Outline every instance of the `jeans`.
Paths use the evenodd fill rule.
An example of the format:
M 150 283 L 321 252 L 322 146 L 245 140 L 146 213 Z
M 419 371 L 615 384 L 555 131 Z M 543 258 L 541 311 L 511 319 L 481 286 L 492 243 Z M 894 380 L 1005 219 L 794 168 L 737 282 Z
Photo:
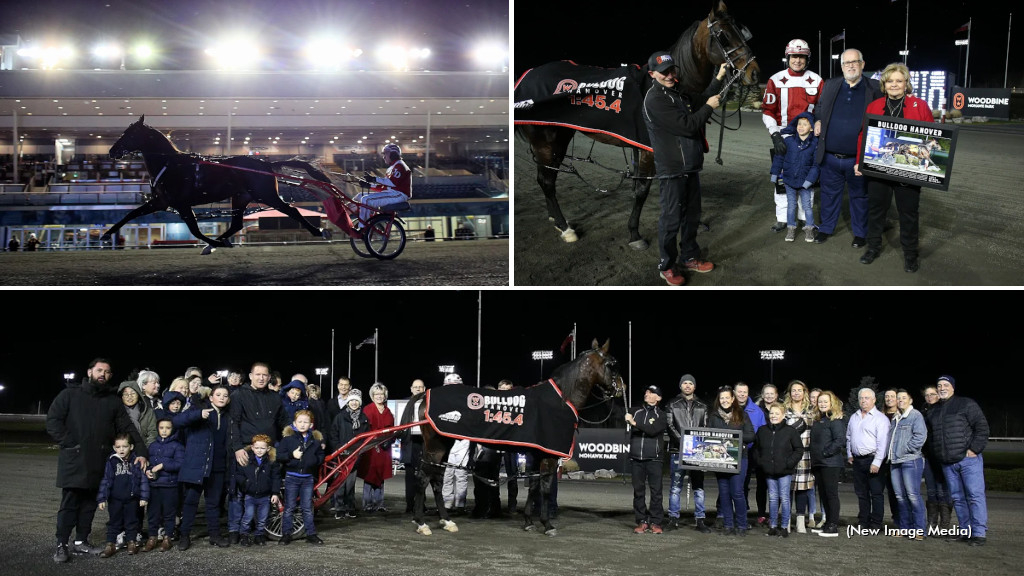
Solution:
M 782 527 L 788 529 L 790 522 L 791 514 L 790 491 L 793 478 L 790 474 L 779 478 L 767 477 L 768 500 L 769 510 L 768 518 L 770 528 Z M 779 522 L 780 502 L 781 504 L 781 523 Z
M 817 494 L 816 489 L 812 487 L 806 491 L 808 499 L 808 512 L 812 520 L 815 513 L 816 514 L 818 510 L 817 501 Z
M 858 161 L 854 158 L 839 159 L 826 152 L 820 174 L 821 193 L 820 198 L 820 217 L 819 230 L 824 233 L 833 234 L 840 216 L 844 187 L 848 187 L 852 234 L 858 237 L 867 237 L 868 207 L 868 198 L 865 188 L 864 177 L 854 176 L 853 165 Z
M 364 511 L 374 511 L 383 506 L 383 496 L 384 492 L 383 487 L 383 483 L 378 486 L 375 486 L 364 481 L 363 488 L 363 494 L 362 503 Z
M 787 202 L 787 225 L 794 227 L 797 225 L 797 213 L 798 211 L 797 200 L 799 196 L 799 204 L 806 216 L 805 224 L 805 228 L 814 227 L 814 219 L 812 203 L 813 190 L 809 188 L 803 189 L 797 189 L 785 183 Z
M 244 535 L 261 535 L 265 531 L 266 523 L 270 509 L 270 496 L 257 496 L 247 495 L 244 499 L 244 513 L 240 521 L 240 528 L 239 532 Z M 255 519 L 255 530 L 251 530 L 252 524 Z
M 668 516 L 676 519 L 680 518 L 682 486 L 685 470 L 680 468 L 678 454 L 672 454 L 670 458 L 670 488 Z M 705 518 L 705 506 L 704 501 L 705 495 L 703 487 L 704 479 L 704 471 L 690 470 L 689 473 L 694 496 L 695 519 Z
M 943 470 L 943 465 L 934 459 L 925 459 L 924 468 L 924 477 L 926 485 L 927 495 L 927 500 L 932 502 L 952 504 L 952 500 L 950 496 L 948 487 Z
M 862 527 L 881 528 L 883 524 L 884 504 L 884 494 L 885 482 L 880 473 L 871 473 L 870 468 L 874 455 L 860 457 L 854 457 L 853 466 L 854 489 L 857 496 L 859 508 L 858 513 L 858 522 Z
M 236 490 L 229 496 L 227 504 L 228 528 L 228 532 L 240 532 L 240 524 L 242 520 L 245 496 Z
M 658 224 L 659 270 L 668 270 L 679 257 L 679 263 L 700 256 L 700 248 L 696 240 L 701 213 L 701 193 L 698 172 L 675 178 L 660 179 L 660 215 Z M 676 245 L 678 236 L 678 249 Z
M 920 493 L 920 487 L 924 461 L 923 457 L 891 465 L 891 480 L 899 511 L 898 518 L 899 522 L 898 528 L 911 529 L 927 530 L 925 505 Z
M 286 474 L 284 480 L 285 496 L 284 509 L 282 519 L 282 534 L 291 534 L 293 530 L 293 518 L 296 499 L 298 498 L 306 535 L 310 536 L 316 534 L 313 511 L 312 498 L 314 480 L 313 476 L 303 477 Z
M 633 489 L 633 505 L 636 523 L 648 523 L 661 526 L 664 516 L 664 509 L 662 495 L 662 470 L 663 464 L 661 460 L 631 460 L 632 481 Z M 650 505 L 645 501 L 646 492 L 649 487 L 650 493 Z
M 735 474 L 716 473 L 721 507 L 720 513 L 726 530 L 735 529 L 747 530 L 747 507 L 743 492 L 743 483 L 748 463 L 746 458 L 743 458 L 740 471 Z
M 979 455 L 975 457 L 966 457 L 954 464 L 943 465 L 943 469 L 961 528 L 966 524 L 971 530 L 971 537 L 985 537 L 987 532 L 987 509 L 983 468 L 983 457 Z

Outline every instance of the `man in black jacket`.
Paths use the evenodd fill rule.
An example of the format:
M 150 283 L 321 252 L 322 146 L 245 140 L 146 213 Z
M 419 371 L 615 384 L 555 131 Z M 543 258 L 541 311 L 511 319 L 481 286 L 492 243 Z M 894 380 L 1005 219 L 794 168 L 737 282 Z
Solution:
M 630 445 L 631 471 L 634 494 L 633 503 L 637 525 L 633 533 L 642 534 L 649 531 L 655 534 L 663 534 L 662 525 L 664 513 L 662 498 L 662 435 L 667 427 L 667 417 L 665 411 L 659 409 L 658 404 L 663 398 L 659 386 L 651 385 L 644 391 L 644 405 L 625 415 L 625 420 L 632 428 Z M 645 501 L 645 493 L 648 486 L 650 490 L 651 496 L 649 506 Z
M 678 528 L 678 521 L 680 516 L 682 483 L 684 472 L 680 467 L 679 452 L 684 429 L 707 426 L 707 406 L 695 396 L 695 378 L 690 374 L 684 374 L 680 381 L 681 394 L 667 406 L 667 424 L 670 440 L 669 450 L 670 462 L 670 490 L 668 514 L 669 518 L 669 527 L 673 529 Z M 712 530 L 704 524 L 705 515 L 704 498 L 704 472 L 699 470 L 689 470 L 694 497 L 696 530 L 709 534 Z
M 989 428 L 986 418 L 976 402 L 968 398 L 954 397 L 955 379 L 951 376 L 944 375 L 937 380 L 937 389 L 940 400 L 928 413 L 927 419 L 932 456 L 941 463 L 957 515 L 960 531 L 948 539 L 968 543 L 972 546 L 983 546 L 987 541 L 987 510 L 982 453 L 988 442 Z
M 114 436 L 119 433 L 130 433 L 137 457 L 134 464 L 146 469 L 148 452 L 144 439 L 132 422 L 117 393 L 118 383 L 113 381 L 110 361 L 97 357 L 89 364 L 86 380 L 80 385 L 72 385 L 60 392 L 49 408 L 46 421 L 47 432 L 59 446 L 57 485 L 63 491 L 57 518 L 57 549 L 53 557 L 55 562 L 62 563 L 70 561 L 70 552 L 82 554 L 100 554 L 102 548 L 92 546 L 88 539 L 97 507 L 97 496 L 107 459 L 112 451 Z M 76 539 L 70 550 L 68 544 L 72 529 L 76 530 Z
M 723 64 L 705 92 L 696 98 L 698 102 L 706 98 L 706 103 L 694 109 L 690 96 L 675 89 L 678 79 L 678 68 L 669 52 L 656 52 L 649 57 L 648 72 L 655 81 L 648 90 L 644 98 L 643 113 L 654 153 L 656 176 L 660 182 L 659 252 L 660 258 L 658 267 L 662 278 L 670 285 L 682 286 L 685 282 L 681 269 L 702 273 L 711 272 L 714 263 L 700 259 L 700 248 L 696 241 L 701 209 L 701 194 L 699 176 L 707 146 L 704 134 L 705 125 L 714 110 L 721 103 L 718 93 L 727 65 Z M 678 252 L 675 244 L 681 228 Z M 682 261 L 681 268 L 676 267 L 677 256 Z

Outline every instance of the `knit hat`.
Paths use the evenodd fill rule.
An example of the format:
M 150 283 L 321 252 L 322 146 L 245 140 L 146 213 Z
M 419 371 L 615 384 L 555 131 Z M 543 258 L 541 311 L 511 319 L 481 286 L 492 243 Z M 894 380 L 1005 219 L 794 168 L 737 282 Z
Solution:
M 682 385 L 683 383 L 687 381 L 692 382 L 695 386 L 696 384 L 695 379 L 693 375 L 691 374 L 684 374 L 680 379 L 679 384 Z
M 661 391 L 659 387 L 656 385 L 651 385 L 646 388 L 646 390 L 658 395 L 659 397 L 663 396 Z
M 942 381 L 946 381 L 955 389 L 956 382 L 955 381 L 954 377 L 947 375 L 943 375 L 938 378 L 937 383 Z
M 346 400 L 346 404 L 354 400 L 361 405 L 362 403 L 362 395 L 357 390 L 353 390 L 347 395 Z

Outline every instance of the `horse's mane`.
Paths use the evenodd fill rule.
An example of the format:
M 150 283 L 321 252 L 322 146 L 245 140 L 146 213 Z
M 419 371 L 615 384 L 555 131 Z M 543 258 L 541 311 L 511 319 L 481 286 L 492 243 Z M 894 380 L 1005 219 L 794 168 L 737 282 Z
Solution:
M 680 68 L 679 77 L 680 91 L 686 94 L 698 94 L 704 91 L 710 81 L 710 69 L 701 69 L 692 51 L 692 42 L 698 26 L 704 19 L 693 22 L 683 33 L 669 51 Z
M 570 399 L 577 391 L 574 384 L 579 380 L 581 370 L 585 357 L 593 350 L 588 350 L 578 355 L 577 358 L 570 362 L 559 366 L 552 371 L 550 378 L 558 381 L 565 398 Z
M 171 147 L 175 153 L 181 154 L 185 154 L 187 153 L 177 148 L 174 144 L 170 137 L 170 133 L 166 134 L 157 129 L 143 123 L 141 127 L 145 129 L 149 132 L 158 135 L 164 139 Z

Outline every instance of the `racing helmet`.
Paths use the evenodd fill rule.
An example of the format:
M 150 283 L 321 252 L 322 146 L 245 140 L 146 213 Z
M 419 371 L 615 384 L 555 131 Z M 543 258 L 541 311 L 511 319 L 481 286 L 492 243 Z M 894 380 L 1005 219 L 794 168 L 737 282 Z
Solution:
M 806 41 L 799 39 L 792 39 L 787 45 L 785 49 L 785 55 L 788 62 L 788 57 L 791 55 L 803 55 L 809 59 L 811 53 L 810 48 Z
M 402 154 L 401 148 L 397 144 L 389 143 L 384 146 L 381 153 L 383 158 L 386 162 L 394 162 L 401 158 Z
M 460 385 L 464 383 L 460 375 L 456 373 L 449 373 L 444 377 L 443 385 Z M 393 144 L 389 146 L 394 146 Z

